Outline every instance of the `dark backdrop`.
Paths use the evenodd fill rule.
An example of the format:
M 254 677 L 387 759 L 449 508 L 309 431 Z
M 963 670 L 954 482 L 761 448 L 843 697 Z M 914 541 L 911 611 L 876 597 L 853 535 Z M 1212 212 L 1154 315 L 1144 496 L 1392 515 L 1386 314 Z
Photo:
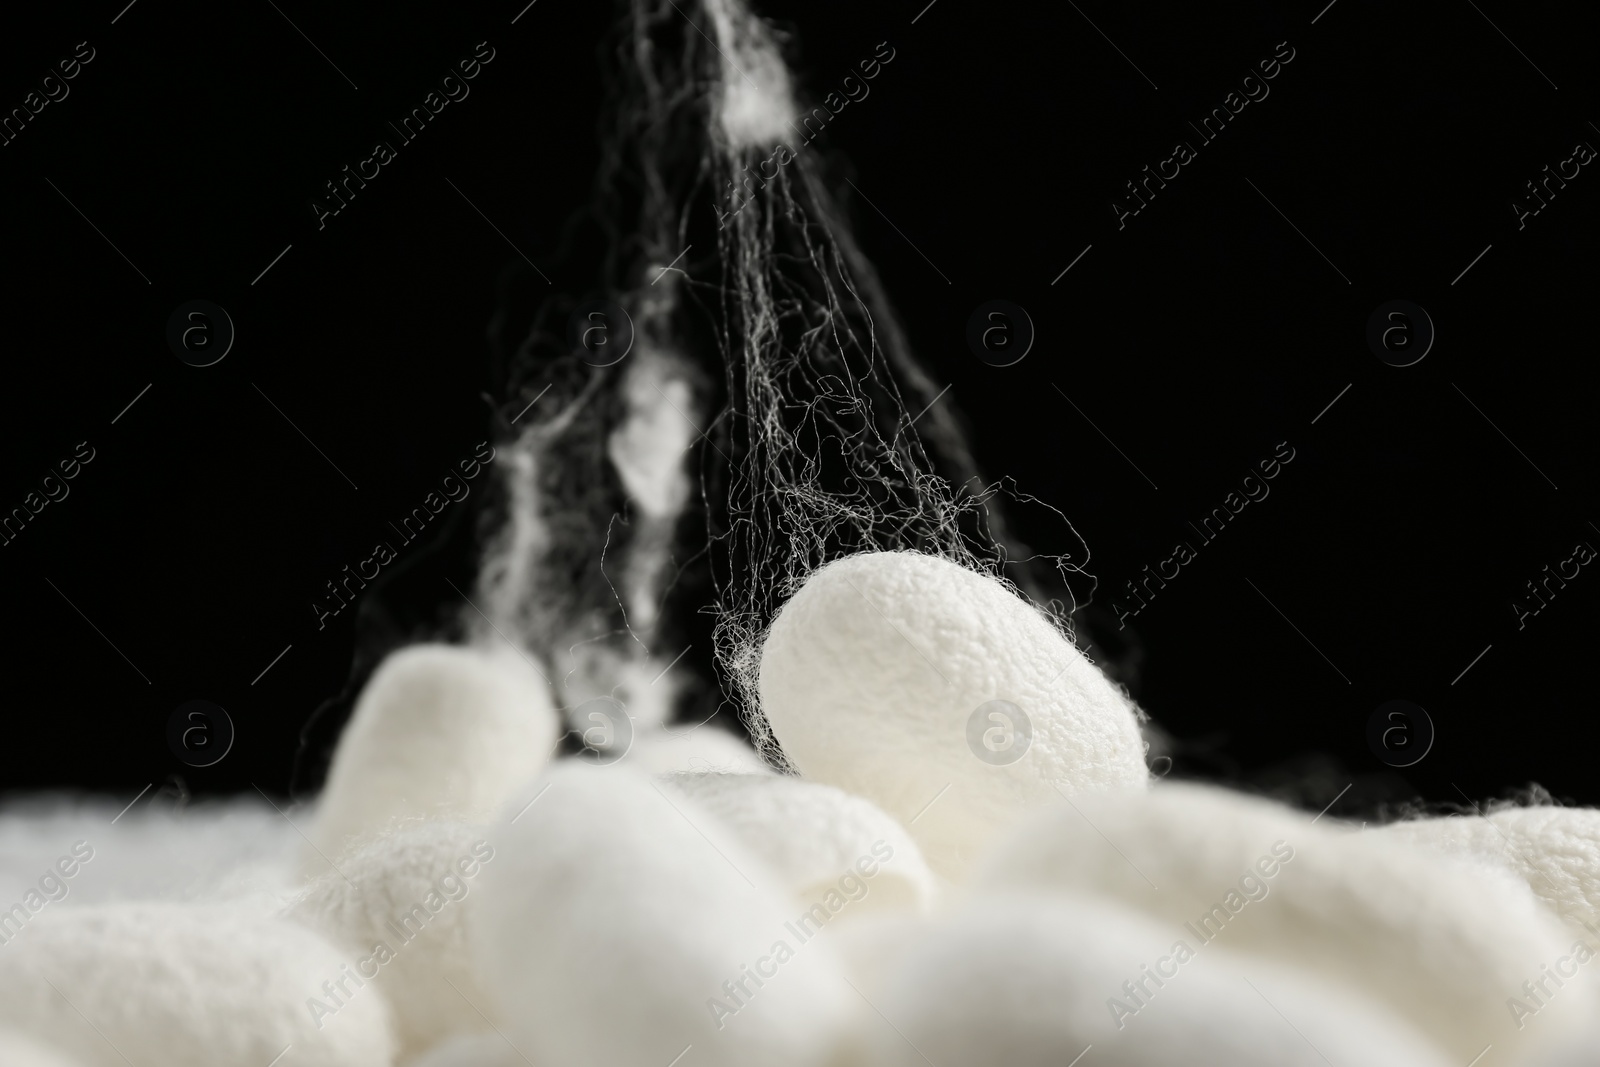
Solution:
M 970 427 L 983 468 L 1064 511 L 1093 550 L 1095 645 L 1177 743 L 1179 773 L 1307 782 L 1302 803 L 1416 796 L 1448 801 L 1536 781 L 1580 802 L 1600 802 L 1588 744 L 1598 578 L 1574 559 L 1538 614 L 1525 586 L 1600 538 L 1592 472 L 1594 166 L 1544 188 L 1540 212 L 1523 185 L 1600 140 L 1588 34 L 1560 4 L 1106 4 L 779 2 L 761 6 L 787 33 L 807 90 L 820 99 L 887 41 L 895 56 L 818 139 L 916 345 Z M 6 619 L 0 788 L 85 787 L 128 795 L 175 774 L 193 792 L 288 789 L 300 732 L 351 677 L 354 611 L 319 626 L 310 603 L 488 435 L 491 315 L 590 287 L 563 235 L 592 188 L 607 4 L 572 0 L 344 8 L 252 0 L 237 5 L 118 0 L 63 6 L 0 37 L 0 108 L 62 91 L 0 149 L 5 337 L 0 508 L 67 493 L 9 532 L 0 559 Z M 320 230 L 310 203 L 414 105 L 482 40 L 494 53 L 469 88 Z M 445 580 L 471 580 L 471 526 L 454 516 L 397 563 L 399 633 L 454 604 Z M 194 698 L 224 706 L 238 730 L 227 759 L 200 770 L 177 761 L 164 736 L 173 709 Z M 227 358 L 205 369 L 180 363 L 164 338 L 173 309 L 197 298 L 225 307 L 237 334 Z M 964 338 L 972 310 L 997 297 L 1025 307 L 1037 337 L 1021 363 L 997 368 L 978 360 Z M 1438 734 L 1424 760 L 1389 771 L 1366 740 L 1373 710 L 1398 698 L 1425 708 Z M 1395 298 L 1424 307 L 1438 336 L 1421 363 L 1390 367 L 1367 344 L 1368 315 Z M 1193 528 L 1283 442 L 1295 456 L 1210 544 Z M 1210 144 L 1193 128 L 1263 60 L 1294 54 Z M 1135 216 L 1126 183 L 1165 161 L 1182 140 L 1197 153 Z M 1180 541 L 1196 555 L 1134 615 L 1123 585 L 1169 558 Z M 94 54 L 65 85 L 40 79 L 87 41 Z M 70 481 L 42 484 L 46 472 L 93 450 Z M 1021 533 L 1046 548 L 1059 533 L 1020 517 Z

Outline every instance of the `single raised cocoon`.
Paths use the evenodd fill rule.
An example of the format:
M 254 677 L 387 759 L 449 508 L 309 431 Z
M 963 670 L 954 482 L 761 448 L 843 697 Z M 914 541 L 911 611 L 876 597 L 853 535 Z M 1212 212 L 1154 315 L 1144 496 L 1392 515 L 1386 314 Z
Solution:
M 417 644 L 393 653 L 374 671 L 340 740 L 309 837 L 322 853 L 335 860 L 347 849 L 411 819 L 450 819 L 485 823 L 515 790 L 544 766 L 556 741 L 557 727 L 547 685 L 531 664 L 513 651 Z M 307 855 L 306 870 L 319 874 L 328 868 L 319 856 Z
M 717 818 L 748 851 L 760 857 L 782 880 L 779 887 L 804 907 L 843 894 L 851 916 L 882 909 L 925 910 L 933 900 L 936 883 L 914 840 L 898 822 L 869 801 L 831 786 L 792 777 L 767 774 L 681 773 L 668 776 L 665 781 Z
M 1527 1002 L 1524 982 L 1536 983 L 1573 949 L 1573 939 L 1520 882 L 1495 871 L 1424 853 L 1376 835 L 1321 821 L 1268 801 L 1213 787 L 1174 783 L 1135 793 L 1076 797 L 1030 819 L 975 875 L 973 891 L 1033 890 L 1110 896 L 1157 917 L 1177 932 L 1297 966 L 1361 990 L 1407 1018 L 1463 1064 L 1491 1044 L 1531 1050 L 1561 1038 L 1567 1025 L 1593 1008 L 1594 980 L 1580 974 L 1539 994 L 1538 1025 L 1512 1009 L 1511 997 Z
M 253 908 L 241 905 L 127 903 L 62 907 L 41 914 L 20 937 L 0 951 L 0 1024 L 33 1034 L 86 1067 L 127 1067 L 127 1062 L 175 1067 L 265 1067 L 292 1045 L 295 1067 L 390 1067 L 395 1053 L 388 1005 L 379 991 L 351 985 L 333 1015 L 318 1019 L 307 1009 L 307 998 L 326 996 L 322 983 L 339 979 L 346 956 L 327 940 L 291 921 L 258 918 Z
M 766 887 L 778 879 L 718 826 L 715 818 L 688 798 L 620 766 L 596 769 L 566 760 L 550 768 L 510 824 L 493 828 L 498 857 L 482 878 L 482 899 L 469 918 L 481 982 L 497 1002 L 502 1030 L 530 1061 L 574 1067 L 669 1063 L 692 1044 L 694 1063 L 705 1065 L 816 1065 L 826 1062 L 854 995 L 842 980 L 826 938 L 799 919 L 793 902 Z
M 869 798 L 908 826 L 934 870 L 953 878 L 1023 811 L 1077 792 L 1143 786 L 1148 779 L 1136 714 L 1128 699 L 1036 610 L 995 580 L 937 557 L 908 552 L 866 553 L 834 561 L 815 572 L 777 614 L 762 651 L 759 686 L 762 709 L 786 756 L 803 775 Z
M 860 1061 L 879 1067 L 985 1067 L 1064 1067 L 1078 1059 L 1105 1067 L 1155 1067 L 1191 1063 L 1235 1067 L 1442 1067 L 1458 1065 L 1381 1004 L 1299 968 L 1201 946 L 1179 963 L 1174 943 L 1198 943 L 1180 928 L 1092 898 L 999 895 L 979 898 L 904 952 L 875 1004 L 883 1014 L 865 1013 L 859 1026 Z
M 1401 822 L 1375 830 L 1376 834 L 1459 857 L 1476 860 L 1518 876 L 1561 917 L 1600 938 L 1600 811 L 1588 808 L 1530 807 L 1502 810 L 1486 816 L 1459 816 Z M 1590 941 L 1600 951 L 1600 939 Z
M 392 1004 L 401 1056 L 415 1055 L 454 1033 L 481 1029 L 488 998 L 479 988 L 466 934 L 468 910 L 477 906 L 479 880 L 496 855 L 486 827 L 432 821 L 411 825 L 370 843 L 342 859 L 337 871 L 331 870 L 310 884 L 286 910 L 286 916 L 316 930 L 345 951 L 348 965 L 333 978 L 345 991 L 364 981 Z M 320 1016 L 332 1003 L 318 990 L 319 1008 L 310 1009 Z

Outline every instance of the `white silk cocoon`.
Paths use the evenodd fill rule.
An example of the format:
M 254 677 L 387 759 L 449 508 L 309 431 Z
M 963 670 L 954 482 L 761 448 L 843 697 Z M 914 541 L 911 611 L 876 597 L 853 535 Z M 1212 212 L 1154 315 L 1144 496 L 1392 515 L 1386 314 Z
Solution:
M 1235 956 L 1220 948 L 1204 948 L 1167 979 L 1144 980 L 1150 998 L 1133 1002 L 1122 983 L 1145 977 L 1140 965 L 1158 962 L 1186 932 L 1103 901 L 1000 894 L 986 897 L 936 927 L 901 956 L 892 979 L 860 1026 L 861 1061 L 879 1067 L 991 1067 L 1064 1067 L 1078 1058 L 1101 1067 L 1168 1067 L 1177 1063 L 1241 1067 L 1460 1067 L 1382 1005 L 1288 965 Z M 1111 999 L 1144 1005 L 1132 1014 L 1110 1010 Z
M 1148 779 L 1136 713 L 1127 698 L 1041 615 L 999 582 L 949 561 L 916 552 L 883 552 L 848 556 L 816 571 L 782 608 L 770 629 L 761 656 L 759 688 L 762 708 L 785 755 L 803 775 L 869 798 L 909 826 L 933 869 L 955 879 L 977 853 L 1027 809 L 1084 791 L 1142 786 Z M 969 740 L 970 721 L 982 704 L 1005 700 L 1026 715 L 1032 739 L 1017 761 L 998 766 L 979 757 Z
M 899 823 L 869 801 L 830 786 L 786 776 L 704 773 L 669 775 L 665 781 L 720 821 L 747 851 L 759 857 L 781 880 L 779 887 L 805 908 L 819 901 L 847 875 L 865 887 L 860 901 L 852 901 L 849 912 L 853 917 L 869 910 L 924 910 L 931 905 L 937 885 L 914 840 Z M 887 850 L 890 859 L 878 859 Z
M 493 831 L 499 856 L 483 875 L 482 900 L 470 919 L 480 978 L 496 1001 L 504 1032 L 530 1061 L 576 1067 L 668 1063 L 691 1045 L 697 1065 L 809 1065 L 825 1063 L 851 996 L 824 938 L 801 941 L 784 925 L 796 909 L 789 899 L 759 888 L 778 879 L 718 828 L 712 814 L 621 767 L 594 769 L 567 760 L 544 774 L 534 802 Z M 772 961 L 779 941 L 790 947 L 781 963 Z M 750 980 L 751 968 L 765 970 L 765 977 Z M 712 1009 L 714 999 L 732 1016 Z
M 485 650 L 441 645 L 416 645 L 394 652 L 377 668 L 363 691 L 340 740 L 309 838 L 322 855 L 334 861 L 351 846 L 376 836 L 411 818 L 432 818 L 485 823 L 507 798 L 547 762 L 558 733 L 547 684 L 528 661 L 508 650 Z M 319 874 L 327 868 L 321 857 L 309 854 L 304 863 L 308 873 Z
M 337 974 L 343 955 L 323 938 L 291 921 L 259 919 L 253 910 L 231 905 L 131 903 L 60 908 L 40 914 L 20 936 L 0 950 L 0 1025 L 40 1036 L 86 1067 L 126 1067 L 128 1062 L 176 1067 L 265 1067 L 292 1045 L 295 1067 L 390 1067 L 394 1054 L 388 1006 L 380 994 L 361 990 L 319 1028 L 305 1005 L 326 978 Z
M 1034 817 L 994 854 L 975 880 L 974 893 L 1021 889 L 1107 895 L 1156 917 L 1175 929 L 1199 928 L 1228 949 L 1294 965 L 1368 993 L 1410 1020 L 1463 1064 L 1491 1044 L 1528 1050 L 1562 1039 L 1573 1021 L 1592 1009 L 1593 987 L 1574 982 L 1521 1032 L 1506 1000 L 1573 947 L 1557 920 L 1516 879 L 1313 818 L 1264 800 L 1211 787 L 1175 783 L 1124 794 L 1076 797 Z
M 433 822 L 407 826 L 339 860 L 339 867 L 316 879 L 285 911 L 285 915 L 321 933 L 344 951 L 349 968 L 327 976 L 351 989 L 350 971 L 392 1004 L 401 1054 L 414 1055 L 456 1032 L 479 1030 L 484 1024 L 479 1012 L 490 1002 L 477 982 L 466 933 L 468 910 L 477 906 L 477 884 L 494 853 L 485 828 L 455 823 Z M 310 991 L 327 1003 L 324 991 Z
M 1370 832 L 1420 847 L 1481 862 L 1510 873 L 1524 880 L 1530 889 L 1564 919 L 1600 938 L 1600 810 L 1556 807 L 1509 808 L 1483 816 L 1458 816 L 1396 823 Z M 1600 940 L 1590 940 L 1599 949 Z
M 1600 945 L 1600 812 L 1543 809 L 1409 824 L 1366 833 L 1217 788 L 1150 784 L 1138 707 L 1073 645 L 1068 625 L 1090 552 L 1063 513 L 1002 479 L 988 486 L 937 367 L 921 358 L 849 219 L 870 202 L 817 136 L 844 104 L 818 101 L 786 63 L 799 30 L 755 15 L 745 0 L 626 0 L 605 40 L 595 180 L 542 284 L 506 271 L 490 332 L 494 444 L 471 520 L 484 538 L 473 596 L 448 597 L 469 645 L 413 644 L 382 661 L 359 696 L 311 815 L 249 802 L 193 806 L 178 775 L 129 803 L 55 801 L 0 813 L 0 1067 L 1550 1067 L 1596 1067 L 1576 1023 L 1600 1015 L 1600 952 L 1575 951 L 1574 937 Z M 373 590 L 356 619 L 424 617 L 429 581 Z M 885 22 L 908 58 L 876 87 L 914 93 L 932 56 Z M 897 52 L 888 38 L 858 59 L 842 98 L 856 102 Z M 750 738 L 672 721 L 714 707 L 739 714 Z M 1009 533 L 1005 499 L 1027 504 L 1029 537 L 1060 552 L 1035 554 Z M 464 543 L 442 525 L 430 550 L 458 565 Z M 575 732 L 587 753 L 549 765 L 555 746 Z M 848 112 L 857 132 L 875 103 Z M 1576 1060 L 1549 1058 L 1578 1040 Z

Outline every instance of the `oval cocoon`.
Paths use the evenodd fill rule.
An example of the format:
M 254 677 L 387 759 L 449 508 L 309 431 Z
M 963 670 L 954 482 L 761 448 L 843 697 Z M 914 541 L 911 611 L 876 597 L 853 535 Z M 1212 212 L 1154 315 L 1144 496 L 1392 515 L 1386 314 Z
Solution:
M 480 905 L 471 916 L 473 942 L 485 986 L 496 999 L 506 1035 L 530 1061 L 578 1067 L 670 1062 L 692 1044 L 694 1063 L 705 1065 L 814 1065 L 827 1061 L 852 996 L 820 931 L 792 933 L 793 903 L 759 887 L 777 883 L 777 877 L 721 832 L 710 814 L 620 765 L 598 769 L 563 760 L 544 774 L 540 793 L 507 827 L 493 829 L 499 857 L 483 874 Z
M 379 991 L 356 987 L 328 1015 L 309 1011 L 309 998 L 325 998 L 321 983 L 339 977 L 344 956 L 323 938 L 291 921 L 260 919 L 247 907 L 130 903 L 56 908 L 43 913 L 0 953 L 0 1023 L 35 1033 L 87 1067 L 126 1067 L 128 1061 L 176 1067 L 264 1067 L 291 1045 L 296 1067 L 391 1067 L 394 1051 L 388 1005 Z
M 784 605 L 771 626 L 761 657 L 759 692 L 763 711 L 788 760 L 805 776 L 869 798 L 909 827 L 933 869 L 952 879 L 1023 810 L 1081 791 L 1142 786 L 1148 779 L 1136 713 L 1124 695 L 1040 614 L 999 582 L 940 558 L 908 551 L 854 555 L 823 566 Z
M 1439 852 L 1475 860 L 1506 871 L 1524 880 L 1532 892 L 1570 923 L 1588 927 L 1597 938 L 1600 933 L 1600 865 L 1600 811 L 1584 808 L 1533 807 L 1507 809 L 1484 816 L 1461 816 L 1400 822 L 1370 832 Z
M 340 740 L 309 838 L 333 862 L 353 844 L 381 835 L 407 819 L 448 819 L 486 823 L 506 800 L 545 765 L 556 742 L 557 728 L 547 686 L 531 665 L 513 652 L 438 645 L 416 645 L 392 653 L 372 675 Z M 315 855 L 306 857 L 306 871 L 320 875 L 328 865 Z
M 286 916 L 318 931 L 345 951 L 351 971 L 385 996 L 393 1008 L 402 1056 L 415 1055 L 455 1032 L 480 1030 L 484 1024 L 477 1010 L 488 1002 L 477 983 L 467 937 L 466 911 L 478 905 L 474 887 L 495 854 L 484 828 L 454 823 L 419 823 L 373 841 L 340 861 L 339 868 L 315 880 L 285 912 Z
M 974 880 L 974 892 L 1027 889 L 1112 896 L 1198 938 L 1302 968 L 1360 990 L 1404 1016 L 1463 1064 L 1490 1044 L 1532 1050 L 1561 1036 L 1566 1024 L 1587 1008 L 1584 993 L 1571 987 L 1520 1032 L 1507 1001 L 1572 946 L 1559 924 L 1520 882 L 1495 872 L 1425 853 L 1254 797 L 1212 787 L 1173 782 L 1133 793 L 1077 797 L 1033 818 L 992 857 Z
M 878 909 L 923 911 L 932 903 L 936 883 L 915 842 L 900 824 L 868 800 L 833 787 L 788 776 L 702 773 L 668 775 L 665 781 L 714 816 L 751 853 L 760 857 L 782 880 L 780 888 L 803 907 L 810 907 L 831 891 L 849 897 L 851 916 Z
M 1383 1067 L 1444 1067 L 1452 1061 L 1382 1006 L 1304 972 L 1263 960 L 1243 960 L 1220 948 L 1205 948 L 1182 964 L 1172 954 L 1182 932 L 1101 900 L 1002 895 L 976 900 L 905 954 L 879 1004 L 883 1018 L 866 1013 L 861 1032 L 866 1062 L 881 1067 L 990 1067 L 1064 1067 L 1079 1058 L 1102 1067 L 1160 1067 L 1171 1064 L 1229 1065 L 1233 1067 L 1328 1067 L 1328 1063 Z M 1150 966 L 1159 967 L 1168 977 L 1148 978 Z

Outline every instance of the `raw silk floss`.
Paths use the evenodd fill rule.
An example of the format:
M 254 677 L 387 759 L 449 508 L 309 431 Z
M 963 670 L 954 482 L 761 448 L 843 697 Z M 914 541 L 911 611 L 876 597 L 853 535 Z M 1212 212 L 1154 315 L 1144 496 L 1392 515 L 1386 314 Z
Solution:
M 175 812 L 56 797 L 13 802 L 0 818 L 0 922 L 0 1062 L 29 1067 L 339 1067 L 762 1063 L 799 1067 L 1171 1064 L 1577 1067 L 1600 1041 L 1592 946 L 1600 923 L 1600 813 L 1535 802 L 1363 830 L 1219 787 L 1151 782 L 1139 709 L 1073 642 L 1071 589 L 1088 587 L 1086 550 L 1057 515 L 1068 551 L 1035 554 L 1008 533 L 997 505 L 1038 506 L 1007 486 L 984 485 L 955 422 L 935 388 L 914 357 L 816 153 L 800 154 L 720 219 L 715 198 L 774 148 L 800 110 L 778 36 L 735 0 L 629 0 L 614 43 L 613 97 L 593 217 L 605 239 L 597 295 L 629 309 L 636 331 L 628 358 L 597 367 L 555 326 L 575 308 L 552 300 L 508 354 L 481 567 L 459 643 L 420 642 L 392 653 L 365 684 L 316 803 L 279 813 L 258 802 L 200 803 Z M 979 744 L 993 707 L 1010 708 L 1005 748 Z M 34 891 L 71 849 L 71 894 Z M 727 705 L 754 743 L 711 722 Z

